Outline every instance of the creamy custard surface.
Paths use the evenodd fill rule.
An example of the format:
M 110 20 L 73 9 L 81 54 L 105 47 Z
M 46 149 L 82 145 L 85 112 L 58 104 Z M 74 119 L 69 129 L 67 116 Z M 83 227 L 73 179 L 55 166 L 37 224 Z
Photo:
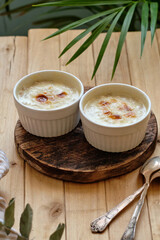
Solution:
M 69 105 L 79 97 L 79 93 L 77 89 L 69 87 L 69 86 L 59 83 L 52 81 L 37 81 L 32 84 L 32 85 L 27 87 L 23 86 L 19 91 L 17 95 L 19 101 L 23 104 L 32 108 L 37 109 L 44 109 L 48 110 L 51 109 L 55 109 L 67 106 Z
M 147 111 L 145 105 L 139 100 L 128 97 L 117 96 L 113 96 L 109 95 L 110 96 L 100 96 L 92 99 L 88 101 L 84 107 L 84 111 L 87 117 L 91 120 L 99 124 L 107 125 L 112 126 L 123 126 L 131 124 L 136 122 L 143 118 Z

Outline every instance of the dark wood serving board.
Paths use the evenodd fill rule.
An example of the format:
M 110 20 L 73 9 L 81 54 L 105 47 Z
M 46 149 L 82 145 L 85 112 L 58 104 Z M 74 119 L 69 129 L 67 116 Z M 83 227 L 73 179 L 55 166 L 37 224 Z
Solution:
M 25 131 L 20 122 L 18 121 L 15 128 L 15 142 L 19 155 L 33 167 L 40 172 L 52 177 L 64 180 L 76 182 L 87 183 L 98 181 L 127 173 L 139 167 L 148 159 L 155 149 L 158 129 L 157 126 L 157 122 L 154 114 L 152 112 L 148 125 L 145 137 L 141 144 L 132 150 L 120 153 L 111 153 L 98 150 L 90 145 L 85 139 L 81 123 L 71 132 L 63 136 L 54 138 L 44 138 L 35 136 Z

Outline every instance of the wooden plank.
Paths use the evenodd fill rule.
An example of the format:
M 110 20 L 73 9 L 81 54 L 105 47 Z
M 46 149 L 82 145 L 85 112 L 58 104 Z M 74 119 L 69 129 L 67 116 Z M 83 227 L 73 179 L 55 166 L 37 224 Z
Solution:
M 72 62 L 68 65 L 66 67 L 66 64 L 76 51 L 82 44 L 86 39 L 88 37 L 86 37 L 80 41 L 75 45 L 60 58 L 61 64 L 61 70 L 63 70 L 71 73 L 78 77 L 83 83 L 86 86 L 95 86 L 95 79 L 91 80 L 93 81 L 90 80 L 92 75 L 94 61 L 93 57 L 92 46 L 89 47 L 85 52 Z M 60 37 L 60 53 L 65 48 L 67 44 L 79 34 L 83 31 L 79 30 L 75 30 L 73 31 L 69 31 L 65 33 L 63 33 Z
M 43 239 L 49 239 L 49 235 L 54 231 L 59 223 L 65 222 L 64 213 L 65 212 L 64 205 L 64 195 L 63 182 L 58 180 L 53 179 L 45 176 L 39 173 L 30 167 L 26 163 L 25 180 L 25 201 L 30 203 L 34 211 L 34 215 L 33 230 L 30 238 Z M 29 40 L 28 63 L 28 73 L 35 71 L 46 69 L 59 69 L 60 63 L 58 59 L 59 51 L 59 37 L 45 41 L 40 41 L 54 31 L 50 29 L 39 29 L 35 30 L 30 30 L 28 36 Z M 64 233 L 62 239 L 65 239 L 65 235 Z
M 135 171 L 120 177 L 107 180 L 106 183 L 106 205 L 108 210 L 113 208 L 115 206 L 126 197 L 131 194 L 142 185 L 142 179 L 139 175 L 139 171 L 135 169 Z M 97 84 L 101 84 L 103 83 L 110 82 L 110 81 L 116 48 L 116 44 L 119 37 L 119 33 L 114 33 L 111 39 L 103 60 L 104 62 L 103 64 L 97 73 L 96 78 Z M 109 232 L 110 240 L 114 239 L 115 240 L 120 238 L 126 228 L 134 209 L 136 202 L 133 202 L 131 206 L 126 209 L 113 221 L 109 227 Z M 114 77 L 113 82 L 120 82 L 124 83 L 131 84 L 130 76 L 130 72 L 128 68 L 129 64 L 128 59 L 126 45 L 124 44 L 119 63 Z M 148 222 L 148 217 L 140 226 L 138 226 L 136 235 L 136 239 L 150 239 L 151 235 L 149 229 L 149 238 L 146 234 L 144 230 L 140 228 L 145 229 L 143 224 L 145 223 L 148 228 L 149 223 Z M 94 45 L 94 55 L 97 56 L 99 49 L 99 40 Z M 103 76 L 106 76 L 106 72 L 108 77 L 104 78 Z M 102 36 L 100 36 L 102 42 Z
M 153 240 L 157 240 L 160 239 L 160 235 L 159 220 L 158 216 L 160 215 L 160 206 L 159 208 L 160 202 L 160 183 L 159 179 L 156 179 L 151 185 L 148 195 L 148 202 L 150 221 L 152 229 Z M 160 88 L 159 78 L 160 70 L 160 57 L 156 54 L 156 58 L 154 62 L 156 65 L 156 75 L 155 73 L 156 78 L 156 82 L 154 82 L 154 78 L 152 81 L 151 79 L 153 86 L 151 87 L 155 89 L 156 96 L 154 95 L 153 95 L 151 100 L 152 102 L 154 101 L 155 112 L 156 114 L 158 123 L 160 124 L 160 114 L 158 105 L 156 100 L 158 100 L 159 99 L 158 88 Z M 154 42 L 155 42 L 155 48 L 156 53 L 158 53 L 158 51 L 160 56 L 160 31 L 159 29 L 157 29 L 155 38 L 156 38 Z M 159 138 L 158 136 L 157 147 L 154 155 L 160 155 L 160 145 Z M 157 39 L 157 43 L 156 45 L 156 41 Z M 158 86 L 155 85 L 158 84 Z
M 160 112 L 157 102 L 159 98 L 159 90 L 160 82 L 159 84 L 160 66 L 160 58 L 159 54 L 158 49 L 157 39 L 155 38 L 151 48 L 151 40 L 150 33 L 148 32 L 143 54 L 143 55 L 140 61 L 140 33 L 129 33 L 127 40 L 127 49 L 132 83 L 146 92 L 149 96 L 151 100 L 152 104 L 152 108 L 157 118 L 158 124 L 159 126 Z M 159 207 L 160 197 L 160 189 L 158 185 L 153 182 L 151 186 L 150 190 L 148 194 L 148 203 L 149 215 L 150 219 L 148 219 L 148 211 L 146 205 L 145 206 L 139 220 L 138 229 L 137 240 L 141 230 L 145 228 L 145 233 L 144 238 L 156 240 L 160 239 L 159 219 L 160 211 Z M 160 147 L 158 142 L 155 152 L 154 152 L 153 156 L 160 155 Z M 152 234 L 152 239 L 151 237 L 151 233 L 148 226 L 149 224 L 149 220 L 150 222 Z
M 114 61 L 116 50 L 119 38 L 119 33 L 114 33 L 113 36 L 109 42 L 107 49 L 104 54 L 102 61 L 96 74 L 96 81 L 97 85 L 106 83 L 111 81 L 112 72 Z M 123 47 L 122 50 L 122 54 L 113 79 L 112 82 L 118 82 L 130 84 L 130 78 L 128 66 L 127 56 L 125 47 Z M 96 62 L 99 52 L 105 36 L 105 33 L 102 33 L 94 43 L 93 45 L 94 55 L 94 61 Z
M 158 217 L 160 213 L 160 208 L 159 210 L 160 202 L 160 181 L 159 179 L 155 179 L 157 180 L 154 180 L 150 187 L 148 194 L 148 198 L 147 196 L 148 202 L 149 214 L 151 227 L 152 229 L 152 239 L 155 240 L 159 240 L 160 238 L 160 230 L 159 217 Z
M 155 35 L 156 40 L 157 38 L 158 49 L 160 54 L 160 29 L 157 29 Z
M 39 29 L 35 29 L 37 30 L 30 30 L 28 34 L 29 56 L 28 54 L 28 73 L 35 71 L 41 70 L 52 69 L 50 70 L 56 69 L 60 69 L 60 62 L 58 59 L 60 46 L 59 45 L 59 36 L 55 37 L 54 39 L 50 39 L 45 41 L 42 41 L 44 38 L 53 33 L 54 30 L 50 29 L 44 29 L 46 30 Z
M 24 208 L 24 161 L 20 158 L 15 150 L 14 139 L 14 129 L 18 118 L 16 110 L 14 104 L 12 93 L 14 86 L 21 77 L 26 74 L 27 68 L 27 37 L 1 37 L 0 40 L 0 86 L 1 84 L 0 93 L 0 100 L 1 104 L 0 113 L 0 123 L 1 121 L 0 130 L 0 142 L 1 148 L 6 154 L 10 162 L 10 170 L 8 174 L 1 180 L 0 191 L 0 195 L 4 197 L 8 202 L 11 198 L 15 197 L 16 206 L 15 211 L 15 223 L 14 227 L 19 231 L 19 222 L 20 216 Z
M 108 235 L 108 231 L 106 231 L 100 235 L 91 233 L 90 227 L 90 223 L 98 216 L 102 215 L 106 210 L 105 205 L 105 191 L 104 182 L 100 181 L 102 182 L 92 184 L 88 184 L 82 185 L 83 184 L 66 183 L 65 186 L 65 194 L 66 202 L 65 200 L 66 208 L 66 213 L 67 235 L 67 240 L 70 239 L 83 239 L 98 240 L 100 239 L 105 240 L 109 239 Z
M 128 186 L 127 183 L 128 179 L 131 174 L 127 174 L 126 176 L 122 176 L 117 178 L 113 178 L 105 181 L 106 193 L 106 205 L 107 211 L 111 209 L 115 206 L 122 200 L 125 198 L 126 194 L 127 193 L 130 187 L 131 192 L 135 190 L 135 189 Z M 114 58 L 116 50 L 116 45 L 118 42 L 119 37 L 119 33 L 114 33 L 111 38 L 109 44 L 97 73 L 96 74 L 96 81 L 97 85 L 102 84 L 109 82 L 111 82 L 111 77 L 114 60 Z M 108 229 L 109 229 L 109 240 L 113 239 L 118 240 L 123 233 L 124 229 L 127 224 L 126 218 L 131 214 L 131 210 L 129 211 L 124 213 L 117 217 L 111 224 Z M 114 77 L 113 82 L 120 82 L 130 84 L 130 77 L 128 69 L 126 66 L 128 66 L 126 50 L 125 46 L 124 45 L 122 54 Z M 103 33 L 93 45 L 95 59 L 98 56 L 99 50 L 104 38 L 104 34 Z M 123 183 L 122 185 L 119 183 Z
M 67 240 L 72 239 L 82 239 L 99 240 L 99 234 L 92 234 L 90 230 L 90 222 L 94 219 L 101 214 L 106 211 L 105 202 L 105 195 L 104 182 L 102 182 L 91 184 L 86 184 L 86 185 L 70 183 L 66 182 L 65 185 L 65 204 L 66 208 Z M 95 80 L 90 81 L 93 68 L 93 57 L 92 46 L 87 49 L 84 53 L 69 65 L 65 66 L 65 64 L 73 54 L 80 45 L 78 42 L 73 48 L 62 57 L 61 64 L 61 70 L 64 70 L 70 72 L 78 77 L 82 81 L 84 85 L 95 86 Z M 81 32 L 79 29 L 75 31 L 70 31 L 60 36 L 60 47 L 61 47 L 60 51 L 62 51 L 68 42 L 70 41 Z M 108 233 L 106 230 L 101 236 L 101 240 L 108 240 Z

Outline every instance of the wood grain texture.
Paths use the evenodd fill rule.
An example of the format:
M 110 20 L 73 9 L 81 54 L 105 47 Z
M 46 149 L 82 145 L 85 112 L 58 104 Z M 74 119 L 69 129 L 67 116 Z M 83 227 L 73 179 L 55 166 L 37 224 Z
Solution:
M 65 222 L 65 218 L 64 187 L 63 182 L 55 179 L 52 179 L 37 172 L 27 164 L 25 166 L 25 203 L 29 202 L 34 210 L 34 214 L 33 229 L 31 233 L 31 239 L 41 239 L 48 240 L 50 235 L 57 227 L 59 223 Z M 54 29 L 38 29 L 34 30 L 30 30 L 28 34 L 28 73 L 40 70 L 49 69 L 60 69 L 60 61 L 58 61 L 59 51 L 59 36 L 55 37 L 54 39 L 50 39 L 46 41 L 42 41 L 45 37 L 57 30 Z M 63 240 L 65 239 L 65 234 L 64 232 L 62 239 Z
M 133 181 L 138 178 L 137 177 L 139 170 L 117 177 L 105 180 L 105 196 L 103 196 L 105 201 L 107 211 L 108 211 L 115 206 L 127 196 L 127 195 L 132 193 L 140 186 L 141 182 L 137 181 Z M 118 41 L 119 37 L 119 33 L 114 33 L 111 38 L 109 44 L 108 48 L 104 55 L 103 61 L 102 61 L 101 65 L 96 74 L 96 85 L 107 83 L 105 82 L 110 82 L 112 71 L 114 59 L 116 51 L 116 45 Z M 119 240 L 128 222 L 127 217 L 130 217 L 134 207 L 134 204 L 122 212 L 111 224 L 107 230 L 108 231 L 109 239 Z M 112 81 L 114 82 L 118 82 L 122 83 L 131 84 L 129 70 L 128 65 L 128 61 L 126 45 L 124 44 L 121 55 L 119 63 L 116 70 L 115 75 Z M 95 59 L 99 52 L 100 46 L 104 38 L 105 33 L 100 35 L 98 39 L 93 43 L 93 48 Z M 96 217 L 99 217 L 98 213 Z
M 64 182 L 65 209 L 66 225 L 67 230 L 66 235 L 66 239 L 83 239 L 98 240 L 100 236 L 91 234 L 89 226 L 91 221 L 98 215 L 102 214 L 106 211 L 105 192 L 105 188 L 104 183 L 102 180 L 101 182 L 92 184 L 81 184 L 69 182 Z M 94 57 L 93 46 L 90 46 L 85 52 L 69 65 L 65 65 L 70 58 L 81 44 L 86 40 L 87 36 L 72 48 L 60 59 L 61 63 L 61 70 L 70 72 L 79 78 L 82 82 L 84 86 L 95 86 L 95 78 L 91 81 L 90 79 L 94 64 Z M 76 36 L 84 30 L 76 30 L 67 32 L 60 36 L 60 52 L 63 50 L 67 43 L 73 39 Z M 101 240 L 109 240 L 108 231 L 107 230 L 101 236 Z
M 140 145 L 132 150 L 120 153 L 111 153 L 98 150 L 90 145 L 86 140 L 82 128 L 81 123 L 71 132 L 60 137 L 54 138 L 40 138 L 29 133 L 24 129 L 19 120 L 15 129 L 15 141 L 19 155 L 37 170 L 49 176 L 68 181 L 87 183 L 98 181 L 117 176 L 130 172 L 141 166 L 145 161 L 153 152 L 155 148 L 157 137 L 157 132 L 158 132 L 156 119 L 154 114 L 152 114 L 148 125 L 145 137 Z
M 116 52 L 116 47 L 118 43 L 119 37 L 120 36 L 118 32 L 113 34 L 110 40 L 107 48 L 104 54 L 103 58 L 96 74 L 96 85 L 98 85 L 111 82 L 112 71 L 114 63 L 114 60 Z M 130 84 L 130 77 L 128 65 L 127 50 L 126 52 L 125 44 L 122 50 L 118 65 L 113 79 L 112 82 Z M 93 48 L 94 62 L 96 62 L 101 46 L 105 37 L 106 33 L 102 33 L 94 42 L 93 44 Z
M 81 45 L 87 38 L 86 36 L 85 38 L 80 41 L 76 44 L 60 58 L 60 68 L 61 70 L 69 72 L 73 74 L 80 79 L 85 86 L 89 86 L 91 87 L 95 86 L 95 77 L 91 82 L 91 78 L 94 65 L 94 58 L 93 54 L 92 45 L 76 59 L 68 65 L 66 65 L 67 62 L 73 55 Z M 60 36 L 60 53 L 65 47 L 65 46 L 79 34 L 83 31 L 82 30 L 78 30 L 74 31 L 71 30 L 64 33 Z
M 62 240 L 119 240 L 125 229 L 133 212 L 136 202 L 136 200 L 120 214 L 111 224 L 108 229 L 101 234 L 92 234 L 89 227 L 91 221 L 113 207 L 143 184 L 143 179 L 138 169 L 121 176 L 94 183 L 83 184 L 63 181 L 48 177 L 40 173 L 25 163 L 19 156 L 14 145 L 14 130 L 18 117 L 13 101 L 12 92 L 15 83 L 24 75 L 31 72 L 44 69 L 59 69 L 70 72 L 78 77 L 82 81 L 84 85 L 93 86 L 111 81 L 110 80 L 119 33 L 113 33 L 109 46 L 104 56 L 103 61 L 93 81 L 89 80 L 92 74 L 94 64 L 101 44 L 104 38 L 104 34 L 100 35 L 93 45 L 89 48 L 77 59 L 69 65 L 65 65 L 80 44 L 78 43 L 69 51 L 62 58 L 58 59 L 60 53 L 69 41 L 79 34 L 81 30 L 70 31 L 52 39 L 45 41 L 40 41 L 44 38 L 55 31 L 54 29 L 35 29 L 29 31 L 28 37 L 4 37 L 0 38 L 0 70 L 1 80 L 0 99 L 1 103 L 0 114 L 0 139 L 1 147 L 6 153 L 10 161 L 10 172 L 1 180 L 0 189 L 0 195 L 4 197 L 8 200 L 12 197 L 16 197 L 16 217 L 15 228 L 18 229 L 20 215 L 26 203 L 30 203 L 34 212 L 31 239 L 38 239 L 47 240 L 60 222 L 64 222 L 66 225 Z M 160 75 L 160 30 L 157 30 L 155 38 L 151 48 L 151 44 L 150 33 L 148 33 L 142 58 L 140 60 L 140 33 L 135 32 L 128 33 L 113 82 L 122 82 L 134 85 L 145 91 L 151 99 L 152 105 L 152 109 L 156 117 L 159 127 L 160 113 L 159 103 Z M 135 240 L 143 239 L 148 240 L 160 240 L 159 218 L 160 212 L 160 180 L 158 179 L 151 184 L 137 227 Z M 155 151 L 152 156 L 160 155 L 159 133 Z
M 151 49 L 149 39 L 148 40 L 148 45 L 145 50 L 149 49 L 148 55 L 147 55 L 140 60 L 140 33 L 128 33 L 126 39 L 118 65 L 113 81 L 114 82 L 121 82 L 131 84 L 145 91 L 147 90 L 143 87 L 148 85 L 149 81 L 146 83 L 143 75 L 139 75 L 139 72 L 152 71 L 152 63 L 150 66 L 144 64 L 142 69 L 140 64 L 143 60 L 152 62 L 154 58 L 150 61 L 150 57 Z M 143 184 L 143 178 L 139 174 L 139 169 L 138 169 L 128 174 L 118 177 L 106 180 L 105 182 L 106 190 L 106 208 L 109 210 L 115 206 L 126 197 L 131 194 Z M 97 72 L 97 76 L 96 80 L 97 84 L 104 83 L 109 80 L 111 75 L 113 65 L 113 59 L 115 55 L 116 47 L 115 43 L 116 43 L 119 37 L 119 33 L 114 33 L 110 41 L 110 48 L 106 51 L 104 60 L 102 61 L 107 62 L 106 66 L 105 63 L 102 68 Z M 136 202 L 135 200 L 131 205 L 124 210 L 112 223 L 109 227 L 109 233 L 110 239 L 119 240 L 121 237 L 125 229 L 134 210 Z M 151 228 L 149 223 L 149 219 L 148 210 L 147 204 L 145 204 L 137 226 L 136 235 L 135 239 L 141 239 L 150 240 L 152 239 Z M 99 38 L 96 45 L 94 43 L 94 51 L 98 52 L 99 46 Z M 157 61 L 154 66 L 154 68 L 158 68 L 159 62 Z M 154 82 L 150 80 L 150 84 L 154 84 Z M 107 72 L 107 78 L 104 77 Z M 155 105 L 152 104 L 153 110 Z M 135 80 L 133 82 L 133 75 Z M 152 47 L 153 48 L 155 43 L 154 43 Z M 100 35 L 100 40 L 102 37 Z
M 140 60 L 140 37 L 141 39 L 140 33 L 130 33 L 128 34 L 126 43 L 128 56 L 131 79 L 132 83 L 146 92 L 149 96 L 151 100 L 152 105 L 152 109 L 156 115 L 158 126 L 159 129 L 160 119 L 160 109 L 158 104 L 160 95 L 159 94 L 159 87 L 160 81 L 159 83 L 160 69 L 160 60 L 159 47 L 160 31 L 157 30 L 152 47 L 151 44 L 151 37 L 150 32 L 148 32 L 145 44 L 142 58 Z M 159 179 L 152 183 L 147 196 L 147 203 L 144 208 L 139 221 L 137 239 L 141 237 L 141 231 L 143 230 L 145 238 L 148 239 L 156 240 L 160 239 L 159 217 L 160 213 L 159 202 L 160 204 L 160 196 Z M 158 134 L 158 139 L 156 147 L 153 156 L 157 156 L 160 155 L 159 133 Z
M 22 212 L 24 208 L 24 163 L 19 156 L 19 154 L 15 151 L 14 138 L 14 131 L 15 125 L 17 121 L 17 113 L 14 104 L 12 92 L 15 85 L 19 78 L 26 74 L 27 70 L 27 37 L 1 37 L 0 40 L 0 103 L 1 104 L 0 111 L 0 148 L 5 152 L 10 163 L 10 169 L 8 174 L 1 180 L 0 185 L 0 196 L 4 197 L 8 203 L 11 198 L 15 198 L 15 208 L 16 214 L 14 227 L 19 230 L 19 220 Z

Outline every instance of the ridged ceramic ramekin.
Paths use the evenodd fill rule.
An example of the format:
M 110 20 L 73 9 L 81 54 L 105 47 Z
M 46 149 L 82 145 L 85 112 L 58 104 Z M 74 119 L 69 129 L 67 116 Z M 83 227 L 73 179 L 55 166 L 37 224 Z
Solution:
M 80 101 L 80 114 L 83 128 L 85 136 L 87 140 L 90 144 L 96 148 L 104 151 L 113 152 L 121 152 L 129 150 L 134 148 L 139 145 L 142 141 L 145 135 L 146 130 L 148 121 L 150 116 L 151 106 L 151 102 L 148 96 L 144 92 L 137 88 L 133 86 L 125 84 L 117 83 L 112 83 L 108 84 L 104 84 L 93 88 L 84 94 Z M 84 107 L 87 102 L 94 97 L 99 96 L 114 94 L 124 96 L 128 96 L 134 98 L 138 98 L 145 106 L 147 111 L 146 112 L 142 119 L 134 123 L 124 126 L 109 126 L 101 124 L 94 123 L 94 115 L 92 120 L 88 119 L 88 118 L 84 112 Z
M 75 128 L 78 123 L 80 118 L 79 113 L 79 101 L 82 96 L 84 92 L 84 88 L 82 82 L 78 78 L 71 74 L 63 71 L 55 70 L 44 70 L 42 71 L 38 71 L 25 76 L 17 82 L 14 88 L 13 93 L 14 98 L 20 121 L 25 130 L 34 135 L 44 137 L 55 137 L 63 135 L 69 132 Z M 23 85 L 27 84 L 31 84 L 36 81 L 54 80 L 53 79 L 60 83 L 65 83 L 72 87 L 77 89 L 79 93 L 79 97 L 73 102 L 67 106 L 55 109 L 48 110 L 44 109 L 35 109 L 25 105 L 18 100 L 17 94 Z

